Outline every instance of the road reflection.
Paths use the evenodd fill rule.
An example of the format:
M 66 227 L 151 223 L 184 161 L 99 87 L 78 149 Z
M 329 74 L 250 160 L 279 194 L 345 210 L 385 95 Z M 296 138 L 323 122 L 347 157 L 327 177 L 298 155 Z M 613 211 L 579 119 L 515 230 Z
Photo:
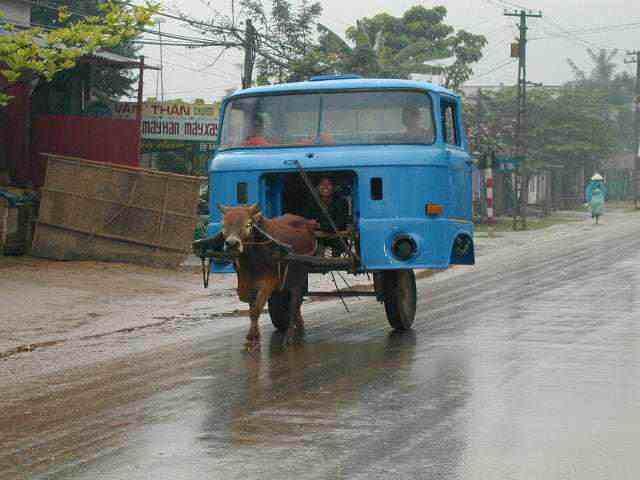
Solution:
M 280 468 L 271 456 L 274 451 L 290 452 L 292 447 L 310 447 L 306 454 L 322 462 L 305 471 L 304 463 L 288 454 L 292 469 L 300 469 L 302 477 L 324 474 L 325 470 L 338 471 L 343 479 L 376 465 L 381 473 L 390 471 L 398 460 L 414 467 L 418 479 L 426 472 L 435 475 L 454 475 L 467 444 L 467 422 L 455 420 L 468 403 L 470 395 L 468 368 L 469 356 L 463 349 L 440 345 L 431 347 L 428 339 L 418 343 L 416 332 L 389 333 L 359 341 L 332 341 L 323 336 L 322 341 L 301 343 L 283 348 L 281 334 L 274 333 L 260 355 L 244 355 L 242 369 L 228 384 L 218 383 L 210 393 L 211 405 L 202 428 L 205 433 L 200 438 L 212 456 L 226 458 L 225 467 L 237 466 L 238 457 L 261 463 L 264 469 L 272 473 Z M 409 439 L 420 446 L 421 458 L 415 459 L 415 445 L 404 453 L 403 445 Z M 225 405 L 221 401 L 221 395 L 229 402 Z
M 415 354 L 416 332 L 392 333 L 362 342 L 336 341 L 302 342 L 284 347 L 282 335 L 274 331 L 263 352 L 257 355 L 247 354 L 243 357 L 243 370 L 228 378 L 227 382 L 218 380 L 210 393 L 211 409 L 203 427 L 207 433 L 203 437 L 210 441 L 230 441 L 234 444 L 267 443 L 271 445 L 312 440 L 331 432 L 338 432 L 359 427 L 358 420 L 349 417 L 350 411 L 365 402 L 370 389 L 401 388 L 409 382 Z

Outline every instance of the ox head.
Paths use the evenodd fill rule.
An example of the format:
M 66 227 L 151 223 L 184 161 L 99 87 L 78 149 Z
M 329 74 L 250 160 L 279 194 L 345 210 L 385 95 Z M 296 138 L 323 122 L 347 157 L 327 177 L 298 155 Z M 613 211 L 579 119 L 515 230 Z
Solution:
M 218 204 L 217 206 L 223 215 L 223 223 L 222 234 L 224 238 L 226 250 L 235 251 L 239 253 L 243 253 L 243 242 L 246 242 L 251 236 L 253 225 L 257 222 L 259 222 L 262 217 L 259 206 L 255 204 L 248 206 L 226 206 Z

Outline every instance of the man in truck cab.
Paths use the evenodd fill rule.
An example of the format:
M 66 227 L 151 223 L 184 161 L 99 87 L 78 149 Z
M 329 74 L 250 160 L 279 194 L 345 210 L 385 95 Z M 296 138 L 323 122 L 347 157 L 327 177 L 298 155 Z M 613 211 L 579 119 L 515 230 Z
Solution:
M 342 197 L 338 197 L 335 193 L 335 188 L 333 180 L 327 176 L 321 178 L 317 185 L 317 190 L 320 200 L 332 219 L 339 232 L 344 231 L 350 222 L 349 213 L 349 207 L 347 201 Z M 319 225 L 319 230 L 324 233 L 333 234 L 335 233 L 329 221 L 319 205 L 312 199 L 311 199 L 306 208 L 304 215 L 306 218 L 316 220 Z M 330 247 L 335 258 L 345 252 L 341 241 L 337 238 L 321 239 L 321 246 Z
M 402 123 L 406 129 L 403 135 L 403 140 L 413 143 L 429 143 L 432 136 L 432 133 L 425 126 L 425 121 L 422 112 L 418 106 L 414 105 L 408 105 L 402 109 Z
M 272 139 L 269 139 L 265 133 L 265 117 L 261 114 L 256 114 L 249 128 L 249 132 L 246 137 L 243 143 L 243 146 L 269 146 L 273 145 Z

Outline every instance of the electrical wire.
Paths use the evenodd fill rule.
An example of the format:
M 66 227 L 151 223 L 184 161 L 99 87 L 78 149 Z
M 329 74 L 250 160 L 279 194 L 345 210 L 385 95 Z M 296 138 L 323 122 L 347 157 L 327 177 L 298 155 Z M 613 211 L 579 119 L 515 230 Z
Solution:
M 233 81 L 234 79 L 227 75 L 221 74 L 217 74 L 210 72 L 206 72 L 196 68 L 191 67 L 171 61 L 165 60 L 164 61 L 165 64 L 169 65 L 199 74 L 205 76 L 210 76 L 214 78 L 223 79 L 229 81 Z M 146 57 L 154 61 L 160 61 L 153 57 Z
M 516 63 L 516 60 L 511 58 L 507 60 L 482 73 L 475 75 L 468 80 L 469 81 L 475 80 L 491 74 L 496 72 Z
M 635 28 L 640 28 L 640 22 L 631 22 L 633 23 L 615 24 L 607 25 L 603 25 L 596 27 L 588 27 L 581 29 L 570 30 L 566 30 L 566 34 L 581 35 L 591 35 L 605 33 L 612 31 L 617 31 L 615 32 L 637 29 Z M 549 37 L 534 37 L 529 39 L 534 40 L 546 38 L 550 38 L 560 36 L 558 35 L 554 35 Z
M 557 30 L 561 32 L 559 36 L 565 38 L 588 48 L 597 49 L 608 49 L 612 47 L 606 47 L 587 40 L 581 38 L 571 33 L 571 31 L 560 25 L 558 22 L 547 16 L 542 19 L 545 23 L 550 25 Z
M 503 0 L 482 0 L 485 1 L 485 2 L 504 9 L 505 8 L 512 8 L 525 10 L 529 11 L 530 9 L 521 5 Z

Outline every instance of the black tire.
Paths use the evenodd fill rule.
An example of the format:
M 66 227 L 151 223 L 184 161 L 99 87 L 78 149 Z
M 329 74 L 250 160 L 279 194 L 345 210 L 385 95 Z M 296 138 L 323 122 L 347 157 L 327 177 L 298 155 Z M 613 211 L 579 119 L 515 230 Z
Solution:
M 273 325 L 279 332 L 286 332 L 289 326 L 290 315 L 289 314 L 290 296 L 289 291 L 286 290 L 282 291 L 274 292 L 268 302 L 268 310 Z
M 403 331 L 411 329 L 415 317 L 417 305 L 417 294 L 415 276 L 413 270 L 396 270 L 382 272 L 383 276 L 384 302 L 385 309 L 388 321 L 390 325 L 394 330 Z

